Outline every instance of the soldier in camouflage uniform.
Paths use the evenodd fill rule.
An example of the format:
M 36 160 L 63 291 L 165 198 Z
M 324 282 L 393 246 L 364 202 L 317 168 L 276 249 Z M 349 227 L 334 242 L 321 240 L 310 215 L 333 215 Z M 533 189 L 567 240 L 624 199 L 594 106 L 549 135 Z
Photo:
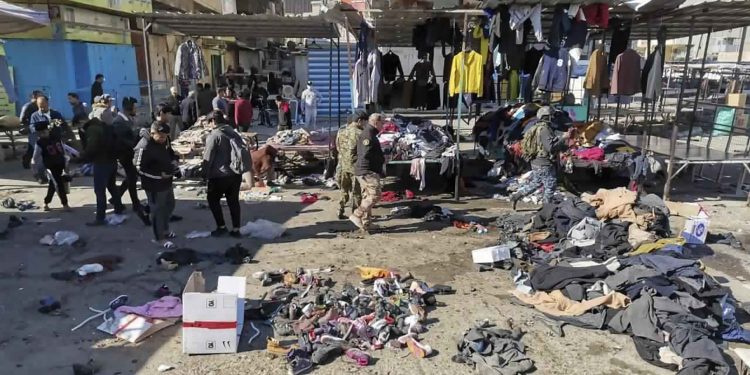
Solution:
M 350 116 L 347 125 L 337 133 L 336 146 L 338 153 L 338 162 L 336 174 L 336 179 L 341 191 L 341 196 L 339 202 L 339 206 L 338 218 L 342 220 L 347 218 L 344 213 L 348 201 L 351 202 L 352 211 L 361 204 L 361 190 L 358 182 L 354 174 L 354 170 L 357 157 L 357 141 L 367 117 L 366 113 L 359 111 Z

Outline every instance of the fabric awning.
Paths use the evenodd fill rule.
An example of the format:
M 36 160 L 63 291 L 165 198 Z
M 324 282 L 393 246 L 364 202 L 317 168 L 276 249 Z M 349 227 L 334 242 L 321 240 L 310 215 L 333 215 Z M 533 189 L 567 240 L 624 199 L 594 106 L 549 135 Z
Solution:
M 47 11 L 39 11 L 19 6 L 0 0 L 0 32 L 7 34 L 22 32 L 49 25 L 50 21 Z

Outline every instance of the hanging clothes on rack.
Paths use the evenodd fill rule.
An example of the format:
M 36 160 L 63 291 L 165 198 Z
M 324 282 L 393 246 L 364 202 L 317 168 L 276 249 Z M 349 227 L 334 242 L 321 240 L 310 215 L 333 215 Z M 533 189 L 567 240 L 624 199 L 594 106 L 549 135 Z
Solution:
M 391 50 L 389 48 L 388 52 L 382 55 L 381 62 L 381 69 L 384 81 L 389 82 L 395 81 L 397 77 L 397 73 L 399 74 L 400 78 L 404 79 L 404 74 L 401 62 L 400 57 Z
M 624 52 L 617 56 L 613 71 L 610 94 L 615 95 L 624 95 L 628 96 L 634 94 L 640 90 L 641 64 L 641 58 L 639 54 L 631 49 L 626 49 Z
M 428 84 L 434 79 L 435 75 L 433 65 L 427 58 L 427 54 L 423 54 L 413 68 L 409 76 L 409 80 L 415 79 L 414 88 L 414 95 L 412 103 L 413 106 L 419 108 L 424 108 L 427 104 Z
M 611 25 L 612 35 L 609 53 L 610 53 L 609 60 L 610 58 L 609 64 L 613 64 L 616 58 L 628 48 L 629 40 L 631 29 L 629 25 L 625 23 L 625 21 L 618 19 L 612 19 L 610 23 Z
M 562 41 L 566 38 L 571 29 L 571 21 L 568 15 L 568 11 L 569 5 L 558 4 L 556 5 L 549 34 L 547 39 L 550 45 L 554 47 L 562 46 Z
M 586 75 L 584 82 L 584 88 L 590 91 L 592 95 L 599 96 L 609 88 L 609 73 L 607 67 L 607 63 L 608 59 L 607 55 L 602 44 L 597 49 L 593 51 L 590 57 Z
M 568 86 L 569 68 L 570 61 L 567 48 L 551 48 L 545 52 L 539 63 L 532 83 L 532 87 L 544 92 L 561 92 L 566 90 Z
M 458 95 L 461 91 L 466 94 L 476 94 L 481 96 L 483 92 L 483 71 L 482 56 L 473 50 L 458 52 L 452 61 L 451 75 L 449 85 L 449 89 L 450 96 Z M 461 81 L 463 81 L 463 90 L 460 89 Z M 462 69 L 462 61 L 465 66 Z
M 207 71 L 206 66 L 201 48 L 191 39 L 188 39 L 177 48 L 174 71 L 176 76 L 180 79 L 187 80 L 198 80 L 202 79 Z
M 354 66 L 353 73 L 353 91 L 354 103 L 356 107 L 364 107 L 368 102 L 370 89 L 369 84 L 370 83 L 367 59 L 367 56 L 364 54 L 359 57 Z
M 586 5 L 581 8 L 585 17 L 585 19 L 589 26 L 597 27 L 607 29 L 609 24 L 609 9 L 610 5 L 607 3 L 596 3 L 592 4 Z
M 655 50 L 648 57 L 641 75 L 641 87 L 643 98 L 654 101 L 659 99 L 659 96 L 661 92 L 662 84 L 662 65 L 661 46 L 657 45 Z
M 381 55 L 378 49 L 374 47 L 368 54 L 367 59 L 367 63 L 369 82 L 369 95 L 366 102 L 368 104 L 377 102 L 381 78 Z
M 542 32 L 541 14 L 542 10 L 541 4 L 538 4 L 532 7 L 525 5 L 511 5 L 509 8 L 509 12 L 510 16 L 509 23 L 511 29 L 516 31 L 516 44 L 520 44 L 523 42 L 524 32 L 524 23 L 527 19 L 531 21 L 536 39 L 540 42 L 544 40 Z

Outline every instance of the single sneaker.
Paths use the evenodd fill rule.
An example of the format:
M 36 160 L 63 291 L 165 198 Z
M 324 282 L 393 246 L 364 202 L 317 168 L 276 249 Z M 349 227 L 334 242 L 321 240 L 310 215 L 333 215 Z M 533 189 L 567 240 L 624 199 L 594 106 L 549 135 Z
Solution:
M 43 211 L 48 212 L 46 211 L 50 211 L 50 209 L 49 205 L 45 204 L 43 207 Z
M 321 345 L 316 348 L 313 352 L 311 358 L 313 363 L 319 365 L 323 365 L 331 362 L 341 355 L 343 351 L 341 347 L 337 346 Z
M 349 218 L 349 219 L 356 227 L 362 231 L 366 231 L 366 229 L 362 220 L 362 219 L 354 215 L 350 215 Z
M 347 358 L 356 363 L 360 367 L 364 367 L 370 365 L 370 357 L 367 353 L 363 351 L 358 349 L 353 348 L 349 349 L 345 352 Z
M 266 352 L 270 354 L 282 356 L 286 356 L 292 348 L 287 348 L 282 346 L 279 341 L 273 338 L 268 337 L 267 341 Z
M 432 349 L 429 345 L 423 344 L 416 340 L 414 334 L 408 334 L 398 338 L 398 341 L 407 346 L 409 350 L 415 357 L 420 358 L 424 358 L 432 353 Z

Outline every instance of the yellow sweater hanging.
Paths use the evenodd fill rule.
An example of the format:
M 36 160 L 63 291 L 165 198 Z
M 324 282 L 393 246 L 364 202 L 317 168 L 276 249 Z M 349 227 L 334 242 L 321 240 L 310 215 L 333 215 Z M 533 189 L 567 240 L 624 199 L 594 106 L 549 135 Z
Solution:
M 471 93 L 476 94 L 481 97 L 483 92 L 483 69 L 482 56 L 478 53 L 474 51 L 462 52 L 455 55 L 452 61 L 451 70 L 451 74 L 449 84 L 449 93 L 451 97 L 461 92 L 460 83 L 463 75 L 464 93 Z M 465 67 L 462 68 L 462 59 L 464 59 Z M 466 69 L 464 70 L 464 74 L 462 74 L 462 69 Z

